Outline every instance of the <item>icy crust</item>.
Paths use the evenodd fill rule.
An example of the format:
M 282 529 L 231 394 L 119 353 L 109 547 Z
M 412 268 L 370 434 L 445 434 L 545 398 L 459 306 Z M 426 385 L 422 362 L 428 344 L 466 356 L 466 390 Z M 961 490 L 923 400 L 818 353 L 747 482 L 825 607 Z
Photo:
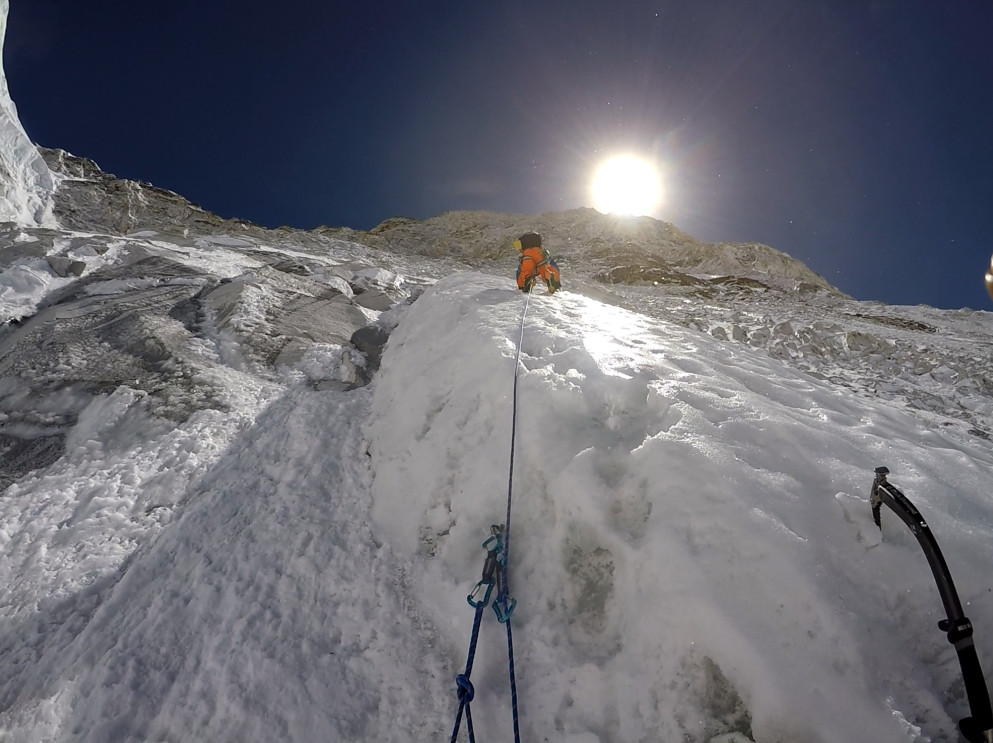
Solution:
M 10 661 L 0 688 L 0 735 L 16 743 L 44 740 L 425 740 L 448 736 L 473 613 L 464 600 L 480 574 L 489 524 L 504 520 L 514 359 L 523 300 L 509 274 L 456 273 L 407 304 L 453 264 L 375 251 L 328 235 L 257 232 L 186 235 L 147 229 L 123 237 L 26 229 L 8 233 L 0 288 L 30 260 L 59 258 L 84 264 L 79 276 L 40 266 L 52 282 L 19 293 L 0 335 L 0 424 L 7 439 L 20 442 L 0 507 L 0 571 L 9 590 L 0 606 L 0 656 Z M 955 721 L 967 713 L 955 655 L 935 627 L 941 612 L 927 568 L 913 539 L 894 518 L 884 519 L 882 538 L 870 518 L 866 496 L 873 466 L 887 464 L 939 536 L 976 633 L 982 667 L 993 667 L 993 646 L 981 632 L 993 624 L 989 579 L 993 523 L 990 501 L 991 442 L 953 426 L 936 426 L 926 412 L 859 391 L 876 372 L 861 357 L 902 317 L 940 329 L 899 328 L 901 342 L 930 337 L 938 356 L 983 333 L 986 315 L 876 307 L 865 303 L 791 304 L 733 294 L 694 306 L 672 291 L 638 295 L 584 287 L 532 298 L 523 344 L 511 572 L 522 718 L 528 738 L 584 743 L 650 739 L 711 743 L 823 740 L 945 743 L 956 740 Z M 289 322 L 300 303 L 328 291 L 392 334 L 374 385 L 345 393 L 344 348 L 311 337 L 320 323 Z M 824 352 L 838 377 L 805 372 L 805 358 L 748 347 L 727 320 L 732 309 L 790 323 L 796 340 L 818 320 L 879 326 L 873 342 Z M 480 738 L 505 738 L 510 724 L 503 631 L 487 612 L 474 677 Z M 299 360 L 274 367 L 273 343 L 304 342 Z M 943 388 L 947 401 L 964 400 L 958 387 Z
M 27 226 L 56 227 L 53 212 L 53 195 L 56 185 L 56 180 L 38 151 L 25 132 L 19 120 L 14 103 L 11 99 L 2 63 L 3 43 L 6 35 L 9 0 L 0 0 L 0 222 L 10 222 Z
M 0 234 L 0 489 L 26 473 L 55 462 L 65 451 L 67 434 L 90 403 L 121 388 L 140 392 L 139 405 L 152 419 L 180 424 L 199 411 L 226 409 L 225 374 L 232 370 L 269 382 L 302 379 L 314 387 L 343 388 L 364 384 L 370 379 L 388 330 L 388 310 L 422 289 L 416 278 L 403 278 L 384 261 L 373 263 L 367 247 L 328 238 L 292 239 L 278 233 L 185 236 L 146 229 L 124 237 L 33 228 L 13 228 Z M 350 342 L 356 332 L 371 325 L 380 333 L 367 336 L 360 350 Z
M 993 333 L 993 313 L 966 309 L 951 311 L 922 306 L 894 306 L 824 297 L 806 301 L 776 292 L 739 292 L 711 297 L 708 301 L 642 288 L 613 288 L 629 302 L 653 316 L 664 318 L 725 341 L 759 348 L 796 368 L 857 393 L 906 407 L 949 434 L 988 439 L 993 435 L 993 346 L 988 342 Z
M 983 499 L 993 458 L 988 446 L 966 448 L 947 443 L 922 455 L 920 440 L 933 437 L 913 416 L 878 401 L 845 396 L 834 386 L 758 352 L 566 292 L 532 300 L 522 351 L 512 533 L 511 593 L 517 597 L 515 641 L 525 733 L 528 739 L 597 740 L 709 740 L 734 733 L 734 740 L 927 740 L 915 726 L 925 721 L 937 740 L 952 740 L 954 727 L 934 689 L 957 695 L 955 657 L 932 626 L 937 606 L 926 566 L 909 567 L 915 546 L 895 527 L 885 533 L 898 544 L 881 546 L 865 498 L 875 465 L 895 462 L 923 504 L 945 503 L 931 524 L 939 533 L 993 526 L 990 504 Z M 444 278 L 417 301 L 394 332 L 377 381 L 367 433 L 373 473 L 373 517 L 380 535 L 416 562 L 418 604 L 444 629 L 454 673 L 461 670 L 472 614 L 464 599 L 477 577 L 490 524 L 504 521 L 509 460 L 514 356 L 523 298 L 506 283 L 477 274 Z M 500 630 L 491 626 L 474 673 L 494 696 L 474 707 L 475 723 L 493 736 L 510 724 Z M 993 559 L 993 548 L 971 537 L 950 545 L 963 585 L 986 586 L 985 569 L 973 550 Z M 993 621 L 993 608 L 986 593 L 972 610 Z
M 0 690 L 0 737 L 12 743 L 201 740 L 205 741 L 426 740 L 439 738 L 444 672 L 433 649 L 434 635 L 411 609 L 403 580 L 404 563 L 375 541 L 368 528 L 367 472 L 359 445 L 367 401 L 363 394 L 319 393 L 301 386 L 256 388 L 244 378 L 230 380 L 242 397 L 231 415 L 210 411 L 171 431 L 142 426 L 129 395 L 122 392 L 89 410 L 74 431 L 72 451 L 59 464 L 8 489 L 2 507 L 0 575 L 8 588 L 0 605 L 0 655 L 6 660 Z

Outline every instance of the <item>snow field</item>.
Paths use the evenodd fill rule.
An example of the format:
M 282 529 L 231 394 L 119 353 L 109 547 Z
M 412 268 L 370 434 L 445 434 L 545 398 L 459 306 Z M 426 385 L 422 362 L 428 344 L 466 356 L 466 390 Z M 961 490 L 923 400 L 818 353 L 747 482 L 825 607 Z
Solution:
M 489 526 L 506 518 L 515 359 L 524 297 L 508 281 L 469 272 L 446 277 L 388 319 L 393 332 L 373 384 L 350 392 L 314 390 L 316 382 L 340 377 L 343 349 L 317 344 L 294 366 L 266 379 L 245 359 L 237 341 L 209 320 L 191 342 L 220 409 L 200 409 L 179 425 L 148 415 L 145 393 L 124 386 L 86 402 L 65 389 L 38 409 L 51 418 L 81 408 L 62 458 L 17 480 L 0 499 L 0 574 L 8 587 L 0 611 L 0 737 L 6 741 L 291 740 L 416 740 L 448 738 L 457 704 L 454 678 L 463 668 L 473 613 L 465 599 L 479 578 Z M 882 535 L 872 522 L 867 498 L 875 466 L 886 464 L 893 480 L 922 510 L 943 549 L 976 635 L 982 667 L 993 668 L 991 450 L 987 441 L 931 427 L 912 411 L 845 390 L 754 350 L 567 292 L 532 296 L 521 348 L 510 573 L 521 719 L 525 739 L 584 743 L 641 740 L 748 741 L 955 741 L 955 722 L 967 712 L 955 654 L 936 627 L 942 609 L 923 554 L 896 515 L 884 512 Z M 479 739 L 507 738 L 511 729 L 504 630 L 487 610 L 472 678 L 477 691 L 472 711 Z M 234 277 L 247 271 L 219 255 Z
M 566 293 L 532 298 L 522 347 L 510 589 L 520 602 L 515 614 L 515 642 L 524 731 L 536 739 L 595 733 L 600 740 L 630 740 L 654 730 L 663 741 L 741 732 L 760 740 L 914 740 L 914 729 L 902 715 L 912 709 L 948 737 L 955 734 L 934 687 L 953 695 L 957 668 L 954 652 L 934 626 L 942 610 L 923 556 L 891 514 L 880 545 L 867 503 L 874 467 L 885 463 L 921 506 L 933 498 L 935 483 L 900 478 L 900 472 L 940 471 L 965 493 L 980 485 L 989 454 L 947 448 L 921 449 L 919 423 L 906 413 L 856 398 L 758 353 Z M 373 515 L 380 533 L 419 564 L 421 593 L 443 627 L 451 610 L 462 612 L 447 640 L 467 644 L 472 615 L 463 598 L 477 576 L 489 523 L 502 523 L 508 468 L 513 361 L 523 297 L 498 281 L 475 275 L 442 280 L 416 303 L 393 336 L 376 389 L 369 432 L 373 465 Z M 510 724 L 500 629 L 493 628 L 473 673 L 477 690 L 495 684 L 495 692 L 473 706 L 476 727 L 496 735 Z M 949 538 L 948 562 L 961 585 L 989 585 L 976 563 Z M 988 536 L 993 521 L 989 504 L 970 503 L 973 526 Z M 989 593 L 969 612 L 992 617 Z M 987 559 L 992 548 L 973 542 Z

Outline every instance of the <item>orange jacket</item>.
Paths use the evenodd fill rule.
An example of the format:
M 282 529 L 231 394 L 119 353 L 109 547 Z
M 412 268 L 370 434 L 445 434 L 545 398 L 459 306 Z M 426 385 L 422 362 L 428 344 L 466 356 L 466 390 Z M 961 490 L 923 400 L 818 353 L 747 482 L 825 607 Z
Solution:
M 529 247 L 520 251 L 519 264 L 517 272 L 517 285 L 522 290 L 527 291 L 537 275 L 541 278 L 552 292 L 560 288 L 560 273 L 557 265 L 544 248 L 540 247 Z

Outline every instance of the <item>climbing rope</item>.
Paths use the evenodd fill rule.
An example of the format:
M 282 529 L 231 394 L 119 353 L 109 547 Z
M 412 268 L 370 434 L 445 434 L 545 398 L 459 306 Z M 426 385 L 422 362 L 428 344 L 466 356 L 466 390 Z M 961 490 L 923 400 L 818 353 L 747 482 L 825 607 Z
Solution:
M 488 604 L 497 579 L 496 568 L 502 546 L 502 527 L 494 524 L 491 528 L 491 537 L 482 544 L 488 551 L 481 578 L 467 598 L 467 602 L 475 609 L 475 613 L 465 668 L 464 672 L 456 677 L 457 693 L 459 704 L 451 739 L 451 743 L 455 743 L 459 732 L 464 713 L 470 743 L 475 742 L 470 704 L 474 697 L 475 691 L 469 677 L 473 666 L 481 620 L 485 609 Z M 478 598 L 481 591 L 483 598 Z
M 512 418 L 510 450 L 506 517 L 504 526 L 503 549 L 501 560 L 503 594 L 498 594 L 495 604 L 495 609 L 501 622 L 506 622 L 501 616 L 501 610 L 505 613 L 502 615 L 508 619 L 516 603 L 508 604 L 507 592 L 509 591 L 508 568 L 511 525 L 511 512 L 513 493 L 514 469 L 516 442 L 516 432 L 518 409 L 518 388 L 520 363 L 526 318 L 531 293 L 530 289 L 526 294 L 524 307 L 521 317 L 515 360 L 512 400 Z
M 470 704 L 476 693 L 469 677 L 473 666 L 482 616 L 495 588 L 497 594 L 492 606 L 498 621 L 506 626 L 508 650 L 508 662 L 514 737 L 515 743 L 520 743 L 519 716 L 514 659 L 511 617 L 517 601 L 509 596 L 509 547 L 518 402 L 518 386 L 521 352 L 526 318 L 531 292 L 529 287 L 522 314 L 516 354 L 512 402 L 512 419 L 506 518 L 504 525 L 491 525 L 491 535 L 482 545 L 487 552 L 481 578 L 467 598 L 467 602 L 475 609 L 475 613 L 464 672 L 456 677 L 457 696 L 459 704 L 451 739 L 451 743 L 456 743 L 464 715 L 469 743 L 475 743 Z

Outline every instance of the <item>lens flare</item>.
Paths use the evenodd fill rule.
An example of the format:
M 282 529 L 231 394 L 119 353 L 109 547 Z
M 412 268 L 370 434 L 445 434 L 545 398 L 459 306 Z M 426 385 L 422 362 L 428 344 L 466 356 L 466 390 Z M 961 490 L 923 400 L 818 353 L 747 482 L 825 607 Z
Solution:
M 653 214 L 660 206 L 662 195 L 661 180 L 659 172 L 648 160 L 630 155 L 619 155 L 605 161 L 595 171 L 591 186 L 591 194 L 594 208 L 601 212 L 639 216 Z
M 991 257 L 990 266 L 985 275 L 985 282 L 987 290 L 990 295 L 991 299 L 993 299 L 993 257 Z

